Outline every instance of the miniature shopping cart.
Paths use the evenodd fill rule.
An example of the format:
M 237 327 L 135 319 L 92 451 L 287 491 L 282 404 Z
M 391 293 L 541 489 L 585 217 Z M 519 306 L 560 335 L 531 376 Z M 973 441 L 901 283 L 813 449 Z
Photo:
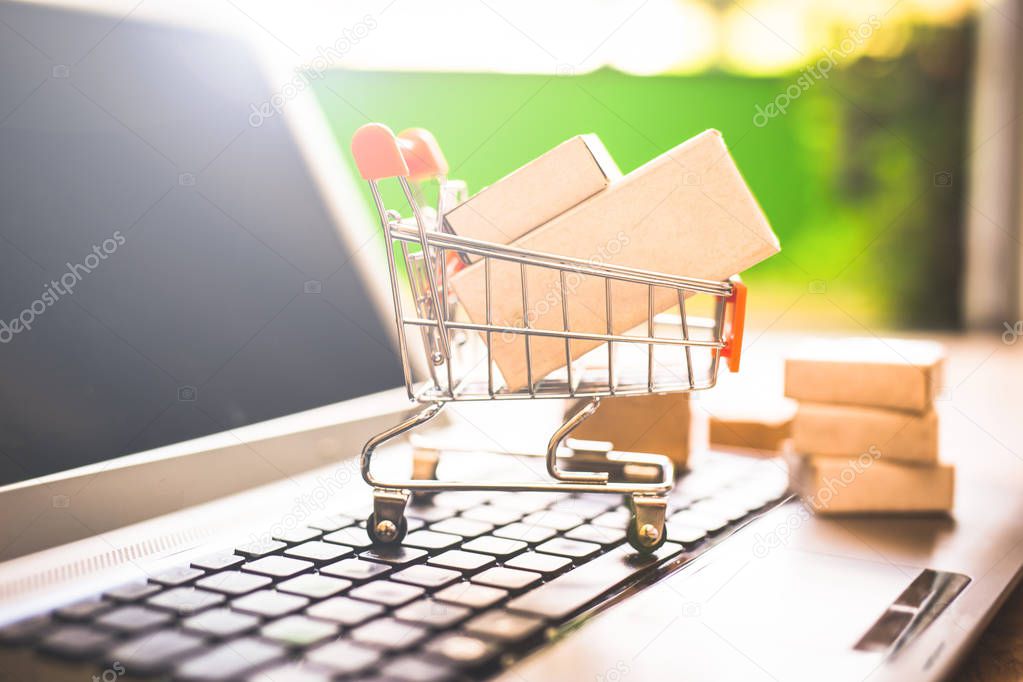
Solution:
M 440 491 L 533 491 L 579 493 L 607 493 L 625 495 L 632 515 L 626 533 L 631 546 L 642 552 L 655 551 L 665 540 L 665 513 L 675 473 L 671 461 L 663 455 L 615 452 L 599 444 L 575 442 L 574 450 L 561 445 L 572 430 L 597 410 L 601 397 L 683 392 L 714 386 L 720 358 L 726 358 L 731 371 L 738 371 L 747 291 L 737 278 L 725 282 L 693 279 L 541 253 L 457 236 L 444 227 L 443 213 L 466 197 L 465 184 L 446 179 L 447 164 L 433 136 L 423 129 L 406 130 L 397 137 L 384 125 L 373 123 L 362 126 L 352 138 L 352 151 L 361 176 L 367 180 L 382 223 L 400 356 L 409 398 L 425 406 L 402 423 L 370 439 L 363 448 L 360 462 L 363 479 L 373 488 L 374 506 L 366 526 L 372 541 L 384 545 L 400 543 L 408 530 L 404 511 L 412 493 L 429 494 Z M 434 419 L 450 401 L 526 399 L 580 399 L 583 406 L 569 416 L 550 438 L 545 455 L 550 482 L 440 481 L 436 479 L 437 450 L 422 449 L 408 480 L 380 480 L 371 471 L 371 459 L 379 446 Z M 606 330 L 600 333 L 579 331 L 570 324 L 568 299 L 574 293 L 565 278 L 581 276 L 600 278 L 605 286 Z M 560 330 L 530 326 L 526 272 L 532 268 L 556 274 L 563 325 Z M 496 324 L 491 316 L 492 269 L 497 263 L 511 264 L 521 272 L 522 323 L 517 325 Z M 486 321 L 468 320 L 449 284 L 449 276 L 472 260 L 486 271 Z M 615 333 L 613 283 L 645 287 L 649 297 L 645 334 Z M 511 338 L 522 344 L 529 378 L 527 387 L 509 389 L 492 354 L 495 345 Z M 530 347 L 541 339 L 565 344 L 564 370 L 545 377 L 532 377 Z M 395 178 L 412 216 L 385 208 L 379 181 Z M 655 310 L 655 291 L 663 302 L 666 289 L 678 305 L 678 320 L 664 333 Z M 573 341 L 598 346 L 596 369 L 580 367 L 571 355 Z M 626 347 L 646 354 L 642 368 L 616 366 L 616 349 Z M 698 296 L 711 301 L 709 317 L 687 316 L 687 305 Z M 427 206 L 418 183 L 435 179 L 438 184 L 437 207 Z M 403 274 L 407 274 L 411 296 L 406 291 Z

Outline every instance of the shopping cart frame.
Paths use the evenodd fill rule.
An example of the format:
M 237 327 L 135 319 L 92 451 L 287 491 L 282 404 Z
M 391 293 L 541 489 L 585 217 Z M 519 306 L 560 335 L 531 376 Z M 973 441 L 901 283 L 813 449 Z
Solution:
M 406 130 L 397 136 L 385 125 L 373 123 L 362 126 L 354 135 L 351 149 L 361 176 L 368 181 L 383 231 L 402 371 L 409 398 L 425 405 L 420 411 L 398 425 L 369 439 L 361 452 L 360 467 L 364 480 L 373 488 L 374 508 L 367 521 L 367 533 L 376 544 L 398 544 L 406 535 L 405 509 L 412 493 L 455 491 L 602 493 L 626 495 L 632 510 L 627 539 L 638 551 L 651 552 L 664 543 L 667 496 L 674 482 L 674 466 L 664 455 L 615 452 L 606 447 L 576 447 L 568 458 L 562 443 L 578 425 L 595 413 L 603 397 L 682 392 L 710 388 L 716 381 L 719 358 L 726 358 L 732 372 L 739 369 L 747 288 L 736 278 L 726 281 L 696 279 L 537 252 L 458 236 L 447 230 L 442 219 L 450 201 L 465 197 L 464 184 L 447 180 L 447 164 L 432 134 L 422 129 Z M 413 476 L 403 480 L 384 480 L 372 474 L 372 457 L 379 447 L 433 420 L 448 402 L 470 400 L 542 399 L 589 399 L 551 435 L 544 457 L 551 482 L 436 481 L 437 452 L 414 464 Z M 522 326 L 494 324 L 491 315 L 491 264 L 495 261 L 517 264 L 521 271 L 523 313 L 528 305 L 526 267 L 558 271 L 563 330 L 532 328 L 524 313 Z M 570 274 L 604 279 L 607 329 L 605 333 L 572 331 L 569 318 L 566 277 Z M 484 263 L 487 318 L 485 323 L 455 320 L 456 300 L 448 284 L 449 270 L 463 266 L 473 255 Z M 647 336 L 613 333 L 612 282 L 625 282 L 648 287 Z M 493 352 L 494 334 L 523 335 L 528 382 L 526 387 L 511 391 L 496 379 Z M 566 381 L 551 383 L 532 375 L 530 339 L 538 336 L 565 340 Z M 606 382 L 582 384 L 573 375 L 572 340 L 608 345 Z M 615 377 L 614 344 L 642 344 L 648 349 L 646 380 L 620 384 Z M 681 339 L 654 335 L 655 288 L 676 290 L 680 315 Z M 464 345 L 468 333 L 477 333 L 483 342 L 486 382 L 473 381 L 472 371 L 457 373 L 453 337 L 459 335 Z M 693 293 L 717 297 L 710 339 L 693 339 L 685 301 Z M 687 372 L 666 380 L 655 371 L 655 347 L 676 347 L 684 351 Z M 378 182 L 395 178 L 412 213 L 412 223 L 384 205 Z M 407 329 L 420 329 L 430 378 L 420 383 L 414 380 Z M 434 225 L 426 219 L 422 195 L 412 183 L 433 178 L 440 184 Z M 412 313 L 405 311 L 395 246 L 401 253 L 412 293 Z M 640 483 L 623 475 L 631 466 L 657 470 L 654 480 Z M 709 356 L 709 365 L 701 382 L 694 371 L 693 353 L 698 349 Z

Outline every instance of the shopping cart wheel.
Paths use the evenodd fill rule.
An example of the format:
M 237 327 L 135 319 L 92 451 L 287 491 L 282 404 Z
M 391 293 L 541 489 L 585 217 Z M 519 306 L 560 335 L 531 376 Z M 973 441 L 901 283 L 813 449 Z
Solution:
M 665 522 L 667 503 L 667 498 L 650 495 L 633 494 L 629 500 L 631 515 L 627 530 L 627 538 L 631 546 L 641 553 L 650 553 L 655 551 L 663 545 L 666 540 Z
M 368 517 L 366 523 L 367 532 L 371 540 L 376 544 L 386 545 L 399 544 L 407 534 L 408 527 L 404 512 L 409 496 L 408 491 L 400 490 L 389 490 L 375 489 L 374 494 L 374 511 Z

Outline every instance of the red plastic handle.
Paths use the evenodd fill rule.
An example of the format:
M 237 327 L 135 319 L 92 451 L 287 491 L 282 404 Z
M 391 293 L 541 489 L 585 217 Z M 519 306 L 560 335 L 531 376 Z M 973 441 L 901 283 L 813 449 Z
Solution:
M 396 137 L 388 126 L 378 123 L 369 123 L 362 126 L 354 133 L 351 144 L 351 150 L 357 166 L 362 177 L 367 180 L 377 180 L 393 177 L 408 177 L 409 170 Z
M 726 300 L 726 312 L 727 326 L 725 332 L 725 344 L 721 351 L 721 356 L 727 358 L 729 370 L 734 373 L 739 371 L 742 349 L 745 319 L 747 295 L 747 288 L 738 276 L 731 278 L 733 286 L 732 294 Z
M 398 134 L 398 143 L 409 171 L 409 178 L 416 182 L 448 174 L 449 166 L 434 135 L 423 128 L 409 128 Z

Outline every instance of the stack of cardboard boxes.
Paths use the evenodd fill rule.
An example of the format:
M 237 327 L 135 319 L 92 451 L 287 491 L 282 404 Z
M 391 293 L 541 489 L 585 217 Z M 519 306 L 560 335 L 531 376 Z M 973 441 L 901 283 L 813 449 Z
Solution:
M 933 401 L 940 387 L 944 358 L 941 346 L 931 342 L 865 338 L 811 342 L 785 361 L 785 394 L 799 402 L 792 428 L 792 455 L 789 462 L 793 488 L 819 513 L 946 512 L 953 507 L 954 466 L 939 460 L 939 424 Z

